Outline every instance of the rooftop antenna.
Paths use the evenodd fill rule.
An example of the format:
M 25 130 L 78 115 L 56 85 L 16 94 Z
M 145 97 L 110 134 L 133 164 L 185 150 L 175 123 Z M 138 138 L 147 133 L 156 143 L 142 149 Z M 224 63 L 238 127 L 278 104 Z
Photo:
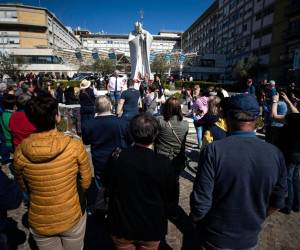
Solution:
M 142 8 L 139 12 L 141 24 L 143 24 L 144 16 L 144 11 Z

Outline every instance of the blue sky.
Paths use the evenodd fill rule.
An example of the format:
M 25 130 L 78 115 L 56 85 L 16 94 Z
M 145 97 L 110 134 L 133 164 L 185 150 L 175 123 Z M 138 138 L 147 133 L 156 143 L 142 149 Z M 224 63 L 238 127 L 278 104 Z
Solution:
M 40 1 L 41 6 L 47 8 L 55 14 L 66 26 L 87 28 L 94 32 L 98 32 L 102 31 L 114 34 L 128 34 L 133 28 L 134 22 L 138 20 L 139 16 L 139 10 L 144 9 L 144 28 L 155 34 L 163 29 L 178 31 L 184 31 L 205 10 L 209 7 L 213 0 L 16 0 L 0 0 L 1 3 L 11 2 L 34 5 L 38 6 Z

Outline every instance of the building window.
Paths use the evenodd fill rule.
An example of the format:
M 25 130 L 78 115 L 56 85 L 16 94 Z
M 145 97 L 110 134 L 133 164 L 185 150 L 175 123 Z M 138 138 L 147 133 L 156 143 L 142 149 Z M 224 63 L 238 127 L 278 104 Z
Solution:
M 256 20 L 258 20 L 264 17 L 273 13 L 274 11 L 274 5 L 272 5 L 268 7 L 261 11 L 257 14 L 256 15 Z
M 267 35 L 271 33 L 272 33 L 272 26 L 269 27 L 264 29 L 263 29 L 262 33 L 264 35 L 262 36 Z
M 18 38 L 9 38 L 9 44 L 19 44 L 20 43 L 20 39 Z
M 16 11 L 6 11 L 6 17 L 9 18 L 17 18 L 17 16 Z
M 207 59 L 201 59 L 200 62 L 200 66 L 205 67 L 215 67 L 215 60 Z
M 266 47 L 261 49 L 261 53 L 259 54 L 264 55 L 269 54 L 271 50 L 271 47 Z
M 0 11 L 0 18 L 7 19 L 17 18 L 17 16 L 16 11 Z

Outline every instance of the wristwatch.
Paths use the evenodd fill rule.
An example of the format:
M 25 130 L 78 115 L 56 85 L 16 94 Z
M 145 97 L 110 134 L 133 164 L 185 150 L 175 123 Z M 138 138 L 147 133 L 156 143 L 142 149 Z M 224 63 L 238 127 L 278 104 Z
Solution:
M 278 101 L 274 100 L 273 99 L 273 103 L 278 103 Z

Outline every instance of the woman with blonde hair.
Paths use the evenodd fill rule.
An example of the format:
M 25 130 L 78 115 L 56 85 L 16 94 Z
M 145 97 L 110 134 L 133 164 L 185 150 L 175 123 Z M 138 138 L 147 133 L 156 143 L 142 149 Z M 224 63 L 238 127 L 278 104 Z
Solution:
M 201 92 L 201 90 L 200 85 L 196 84 L 195 86 L 194 84 L 193 91 L 192 97 L 193 95 L 193 101 L 195 101 L 199 96 L 200 98 Z
M 203 119 L 204 122 L 203 127 L 203 146 L 204 146 L 216 140 L 219 140 L 225 137 L 226 137 L 227 127 L 226 121 L 225 120 L 223 116 L 222 108 L 226 103 L 227 98 L 223 99 L 217 96 L 211 96 L 208 100 L 208 111 L 204 118 Z

